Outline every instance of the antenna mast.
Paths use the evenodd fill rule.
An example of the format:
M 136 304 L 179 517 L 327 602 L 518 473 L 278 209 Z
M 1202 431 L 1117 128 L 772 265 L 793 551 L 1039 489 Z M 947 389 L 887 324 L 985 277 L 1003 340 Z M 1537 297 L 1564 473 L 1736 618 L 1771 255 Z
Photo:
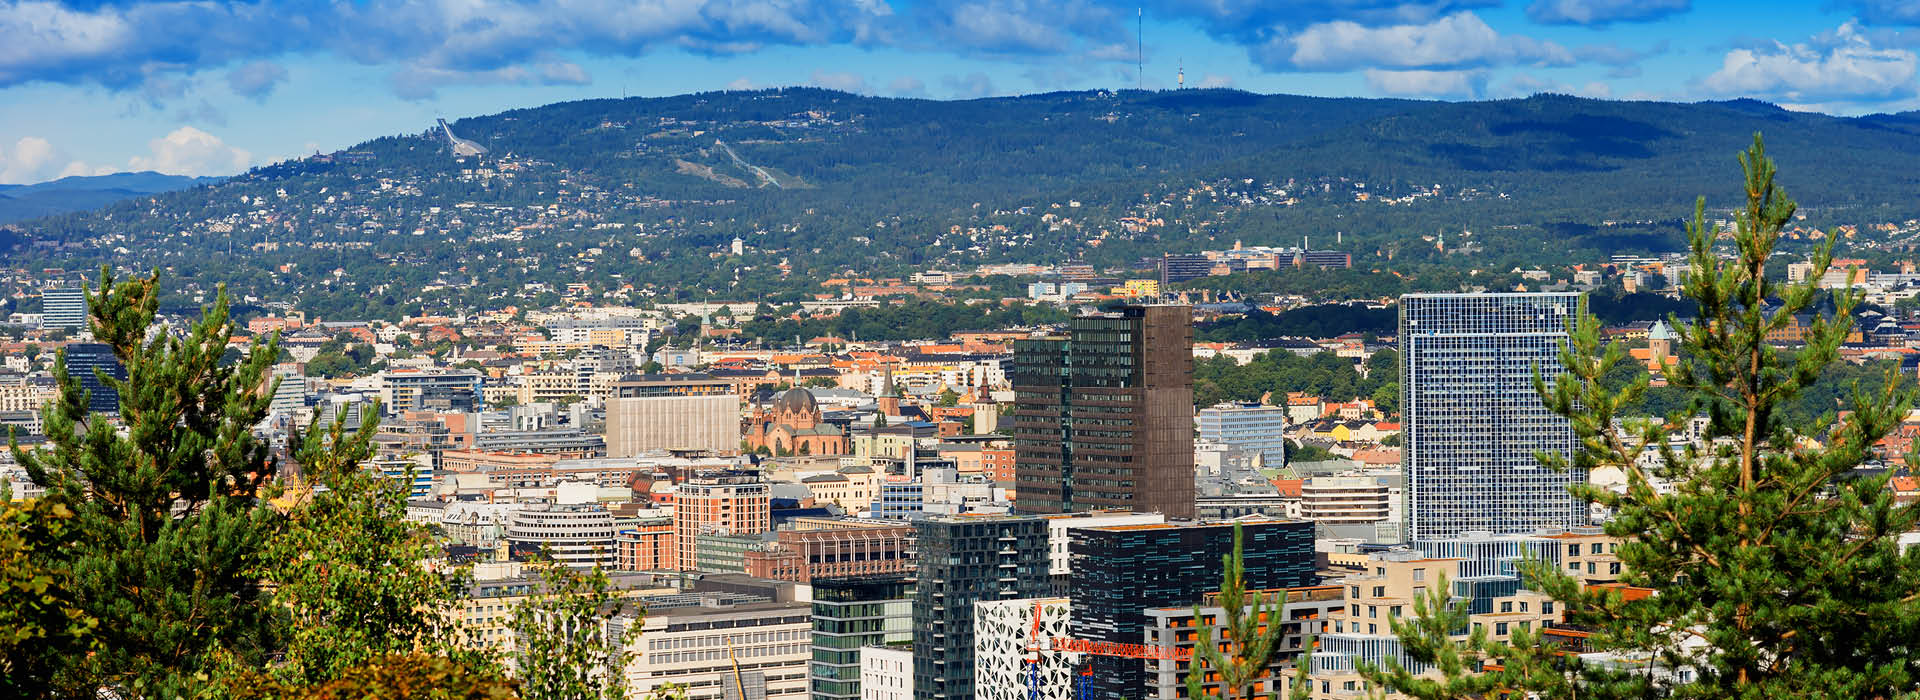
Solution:
M 1143 33 L 1144 11 L 1143 7 L 1137 9 L 1136 59 L 1136 89 L 1143 89 Z

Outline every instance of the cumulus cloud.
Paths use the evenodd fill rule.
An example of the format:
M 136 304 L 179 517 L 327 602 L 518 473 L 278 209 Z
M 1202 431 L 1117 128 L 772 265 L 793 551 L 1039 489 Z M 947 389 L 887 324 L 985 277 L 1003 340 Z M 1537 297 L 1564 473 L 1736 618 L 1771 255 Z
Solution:
M 230 70 L 226 76 L 229 87 L 237 95 L 257 100 L 264 100 L 282 82 L 289 78 L 286 69 L 270 61 L 259 60 L 247 63 Z
M 1569 65 L 1576 61 L 1573 52 L 1557 44 L 1516 35 L 1502 35 L 1472 13 L 1457 13 L 1428 23 L 1370 27 L 1346 20 L 1313 25 L 1293 36 L 1277 40 L 1255 52 L 1261 65 L 1307 71 L 1341 71 L 1371 67 L 1398 69 L 1460 69 L 1512 64 Z
M 1434 98 L 1475 99 L 1483 94 L 1488 75 L 1486 70 L 1389 70 L 1367 69 L 1364 74 L 1366 83 L 1373 92 L 1388 96 Z
M 168 174 L 202 176 L 207 175 L 232 175 L 245 169 L 251 164 L 252 156 L 248 151 L 229 146 L 213 135 L 190 126 L 182 126 L 162 137 L 149 141 L 150 155 L 131 157 L 127 169 L 134 171 L 154 171 Z
M 1234 84 L 1233 78 L 1229 76 L 1216 74 L 1207 74 L 1196 83 L 1196 87 L 1203 88 L 1231 88 Z
M 944 76 L 942 82 L 954 98 L 969 99 L 993 96 L 997 93 L 990 79 L 983 73 L 976 72 L 963 76 Z
M 832 90 L 860 94 L 868 93 L 866 78 L 858 74 L 846 72 L 837 72 L 815 71 L 811 77 L 811 83 L 816 86 Z
M 281 77 L 258 63 L 287 53 L 328 52 L 368 65 L 398 65 L 393 87 L 410 95 L 431 94 L 431 86 L 531 79 L 548 83 L 573 83 L 587 79 L 578 65 L 553 62 L 547 55 L 569 49 L 595 55 L 633 56 L 665 47 L 712 55 L 742 53 L 773 45 L 876 44 L 890 41 L 882 24 L 893 12 L 883 0 L 790 0 L 773 4 L 759 0 L 688 0 L 670 3 L 633 3 L 616 0 L 580 0 L 564 3 L 529 3 L 518 0 L 368 0 L 338 3 L 303 0 L 160 2 L 149 0 L 73 4 L 36 0 L 0 0 L 0 88 L 32 81 L 96 85 L 128 91 L 184 73 L 237 65 L 229 79 L 237 94 L 264 95 Z
M 0 145 L 0 183 L 11 184 L 28 184 L 50 179 L 69 163 L 67 156 L 51 142 L 42 137 L 21 137 L 11 146 Z
M 1196 21 L 1211 35 L 1250 45 L 1262 43 L 1305 26 L 1340 21 L 1370 26 L 1422 24 L 1465 10 L 1499 6 L 1499 0 L 1159 0 L 1147 7 L 1154 16 Z
M 1618 22 L 1644 22 L 1658 20 L 1690 10 L 1690 0 L 1535 0 L 1526 7 L 1527 18 L 1542 24 L 1573 24 L 1599 27 Z
M 1818 42 L 1789 45 L 1777 42 L 1770 48 L 1734 48 L 1725 55 L 1721 68 L 1697 82 L 1697 87 L 1708 93 L 1721 96 L 1759 97 L 1797 102 L 1854 101 L 1884 101 L 1910 97 L 1916 93 L 1915 78 L 1920 59 L 1910 50 L 1875 47 L 1851 20 L 1833 32 L 1818 38 Z

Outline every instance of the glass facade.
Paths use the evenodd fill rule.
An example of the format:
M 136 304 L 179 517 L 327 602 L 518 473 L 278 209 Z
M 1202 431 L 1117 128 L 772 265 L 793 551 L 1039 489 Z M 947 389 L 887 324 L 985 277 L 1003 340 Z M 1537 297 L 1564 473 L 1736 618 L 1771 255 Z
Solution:
M 1076 639 L 1134 644 L 1147 643 L 1148 609 L 1200 604 L 1206 593 L 1220 590 L 1223 557 L 1233 551 L 1233 524 L 1222 523 L 1119 526 L 1072 529 L 1070 598 L 1072 602 L 1071 628 Z M 1250 591 L 1316 585 L 1313 523 L 1306 521 L 1251 521 L 1241 524 L 1245 585 Z M 1145 660 L 1091 655 L 1092 678 L 1083 700 L 1151 697 Z
M 1286 408 L 1276 406 L 1264 406 L 1257 404 L 1222 404 L 1200 410 L 1196 418 L 1199 439 L 1224 445 L 1232 448 L 1260 452 L 1264 467 L 1285 466 L 1285 431 L 1287 424 Z
M 906 644 L 912 641 L 912 585 L 904 575 L 849 578 L 822 578 L 812 580 L 812 659 L 810 669 L 810 687 L 812 700 L 856 700 L 861 697 L 861 651 L 862 647 Z
M 64 349 L 66 367 L 70 376 L 88 392 L 89 410 L 96 413 L 119 414 L 118 389 L 100 380 L 100 373 L 117 380 L 126 380 L 127 371 L 114 354 L 111 346 L 103 343 L 72 343 Z
M 1474 530 L 1506 535 L 1587 524 L 1587 508 L 1567 491 L 1569 485 L 1586 480 L 1585 473 L 1553 471 L 1537 462 L 1537 452 L 1570 453 L 1575 439 L 1567 421 L 1549 411 L 1533 389 L 1532 378 L 1536 366 L 1549 383 L 1561 372 L 1557 352 L 1567 338 L 1567 323 L 1577 309 L 1578 293 L 1505 293 L 1501 294 L 1422 294 L 1401 297 L 1399 338 L 1402 364 L 1403 466 L 1407 480 L 1408 539 L 1416 541 L 1452 538 Z
M 1049 533 L 1046 521 L 1032 516 L 934 516 L 916 523 L 917 572 L 913 611 L 914 696 L 916 700 L 972 700 L 974 696 L 975 602 L 1041 597 L 1049 588 L 1048 561 Z
M 1174 518 L 1193 518 L 1193 462 L 1191 310 L 1184 305 L 1125 306 L 1121 311 L 1073 318 L 1066 337 L 1026 339 L 1014 343 L 1014 419 L 1016 506 L 1020 512 L 1045 514 L 1098 510 L 1156 511 Z

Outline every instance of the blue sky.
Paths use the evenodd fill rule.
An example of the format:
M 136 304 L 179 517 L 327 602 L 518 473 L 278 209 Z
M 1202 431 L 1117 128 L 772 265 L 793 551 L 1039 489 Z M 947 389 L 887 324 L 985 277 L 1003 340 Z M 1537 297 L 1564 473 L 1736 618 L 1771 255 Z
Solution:
M 64 175 L 139 170 L 218 176 L 293 156 L 338 149 L 378 135 L 424 130 L 436 116 L 458 117 L 574 99 L 810 84 L 874 95 L 949 99 L 1073 89 L 1133 87 L 1172 89 L 1182 68 L 1187 86 L 1225 86 L 1259 92 L 1458 100 L 1512 97 L 1550 90 L 1613 99 L 1693 100 L 1756 97 L 1794 108 L 1842 114 L 1920 110 L 1920 0 L 1828 0 L 1817 2 L 1667 0 L 834 0 L 0 0 L 0 183 L 34 182 Z M 1144 73 L 1136 77 L 1135 13 L 1144 11 Z

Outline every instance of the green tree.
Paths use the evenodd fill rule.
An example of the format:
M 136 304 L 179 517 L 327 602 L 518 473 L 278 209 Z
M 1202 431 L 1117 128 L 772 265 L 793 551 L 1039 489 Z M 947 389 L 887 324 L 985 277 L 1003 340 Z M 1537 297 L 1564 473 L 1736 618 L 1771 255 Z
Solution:
M 372 440 L 379 420 L 377 406 L 365 412 L 358 430 L 347 431 L 343 414 L 323 427 L 318 418 L 307 432 L 295 430 L 289 440 L 306 484 L 324 488 L 302 489 L 285 527 L 266 544 L 261 575 L 275 583 L 273 601 L 289 612 L 282 662 L 275 670 L 277 677 L 312 686 L 324 684 L 388 655 L 428 652 L 477 668 L 489 661 L 465 645 L 451 615 L 466 591 L 464 570 L 428 567 L 441 553 L 425 528 L 405 519 L 409 483 L 378 476 L 361 465 L 373 454 Z
M 71 570 L 54 563 L 56 550 L 74 545 L 73 512 L 63 501 L 45 499 L 17 502 L 11 500 L 10 486 L 0 479 L 0 507 L 0 695 L 22 699 L 60 697 L 60 689 L 54 683 L 54 671 L 71 658 L 89 653 L 97 620 L 78 606 L 74 592 L 75 584 Z
M 957 406 L 961 396 L 950 388 L 942 390 L 937 399 L 938 406 L 945 407 L 950 407 Z
M 444 657 L 415 652 L 368 658 L 360 665 L 343 669 L 338 677 L 316 684 L 304 684 L 256 672 L 245 674 L 228 687 L 234 700 L 360 700 L 379 699 L 458 700 L 517 700 L 517 685 L 496 666 L 473 666 Z
M 1250 700 L 1250 685 L 1266 673 L 1283 631 L 1283 625 L 1279 624 L 1279 599 L 1269 599 L 1259 591 L 1248 592 L 1245 588 L 1242 532 L 1237 522 L 1234 527 L 1234 550 L 1222 558 L 1222 585 L 1216 601 L 1223 610 L 1216 639 L 1215 625 L 1198 625 L 1193 658 L 1185 681 L 1188 697 L 1197 700 Z M 1219 674 L 1222 692 L 1217 695 L 1208 692 L 1204 680 L 1209 673 Z M 1203 620 L 1201 608 L 1197 603 L 1194 608 L 1194 620 Z
M 1796 417 L 1789 407 L 1837 360 L 1859 293 L 1841 292 L 1830 315 L 1816 315 L 1799 353 L 1779 353 L 1767 343 L 1767 333 L 1814 309 L 1819 279 L 1832 261 L 1833 234 L 1815 250 L 1808 282 L 1782 285 L 1769 274 L 1769 261 L 1796 205 L 1774 184 L 1775 169 L 1758 136 L 1741 159 L 1746 200 L 1734 219 L 1731 259 L 1722 259 L 1701 198 L 1687 229 L 1692 255 L 1684 292 L 1698 307 L 1697 323 L 1670 322 L 1679 338 L 1680 364 L 1667 379 L 1686 396 L 1688 407 L 1662 418 L 1628 418 L 1616 423 L 1648 390 L 1644 373 L 1622 382 L 1612 370 L 1629 359 L 1620 343 L 1602 344 L 1599 320 L 1582 311 L 1560 360 L 1567 372 L 1535 386 L 1549 408 L 1569 419 L 1579 440 L 1572 455 L 1543 455 L 1543 462 L 1557 469 L 1620 468 L 1628 479 L 1623 493 L 1579 485 L 1575 493 L 1613 510 L 1605 531 L 1623 540 L 1618 550 L 1628 584 L 1657 588 L 1659 594 L 1629 601 L 1616 590 L 1584 588 L 1565 573 L 1536 561 L 1524 566 L 1529 584 L 1563 603 L 1566 622 L 1592 631 L 1587 650 L 1618 655 L 1684 675 L 1620 672 L 1595 664 L 1568 664 L 1567 672 L 1583 697 L 1782 698 L 1910 698 L 1920 675 L 1920 549 L 1902 552 L 1896 537 L 1920 525 L 1920 506 L 1897 504 L 1884 476 L 1854 474 L 1913 405 L 1914 394 L 1892 372 L 1855 386 L 1846 416 Z M 1669 427 L 1695 415 L 1709 418 L 1701 441 L 1682 449 L 1668 446 Z M 1533 678 L 1526 689 L 1552 697 L 1561 680 Z M 1539 652 L 1515 646 L 1515 658 Z
M 74 607 L 98 622 L 95 652 L 61 658 L 51 680 L 76 695 L 108 687 L 122 697 L 194 696 L 208 691 L 214 677 L 235 666 L 258 666 L 271 646 L 275 612 L 251 571 L 278 518 L 258 496 L 275 469 L 266 444 L 255 438 L 251 429 L 266 417 L 272 393 L 268 370 L 277 353 L 278 338 L 256 339 L 244 361 L 222 366 L 220 356 L 237 330 L 228 315 L 225 288 L 185 332 L 150 332 L 160 296 L 157 276 L 119 282 L 103 267 L 97 294 L 89 294 L 92 331 L 126 369 L 127 379 L 100 378 L 119 393 L 121 428 L 88 410 L 88 393 L 68 371 L 63 354 L 54 365 L 60 395 L 42 410 L 50 441 L 43 449 L 12 449 L 32 481 L 47 488 L 46 498 L 74 511 L 72 543 L 49 552 L 44 566 L 72 572 Z
M 625 700 L 626 647 L 639 624 L 631 624 L 626 635 L 609 635 L 603 622 L 620 604 L 608 575 L 598 568 L 583 573 L 550 561 L 541 574 L 543 594 L 530 596 L 513 610 L 510 626 L 516 639 L 514 669 L 524 700 Z
M 1467 599 L 1454 600 L 1448 580 L 1442 575 L 1431 589 L 1414 599 L 1412 618 L 1389 617 L 1389 625 L 1409 659 L 1431 668 L 1438 673 L 1416 674 L 1391 657 L 1377 665 L 1361 659 L 1355 666 L 1373 688 L 1389 688 L 1416 700 L 1462 700 L 1497 697 L 1504 691 L 1523 687 L 1547 697 L 1565 697 L 1570 688 L 1549 650 L 1542 648 L 1536 630 L 1517 625 L 1506 642 L 1490 639 L 1483 627 L 1471 624 Z

